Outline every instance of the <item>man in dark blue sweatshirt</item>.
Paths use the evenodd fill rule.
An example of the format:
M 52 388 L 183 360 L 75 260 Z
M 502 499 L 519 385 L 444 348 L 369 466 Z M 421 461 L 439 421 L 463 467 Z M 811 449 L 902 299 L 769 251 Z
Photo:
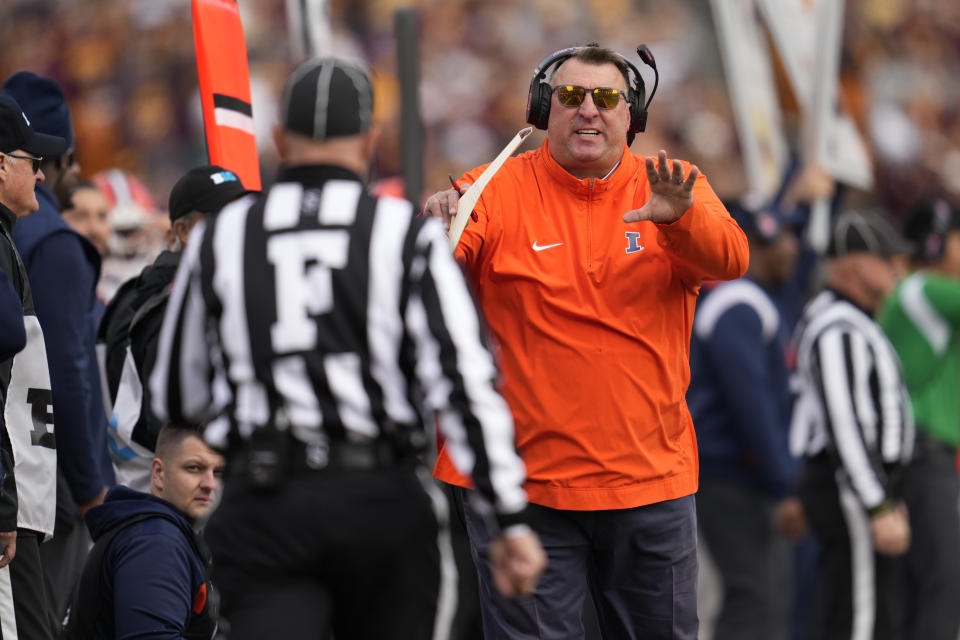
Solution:
M 104 503 L 90 510 L 86 517 L 95 542 L 85 566 L 63 638 L 91 640 L 146 638 L 165 639 L 210 639 L 216 630 L 216 614 L 212 589 L 207 580 L 208 553 L 194 528 L 210 513 L 220 489 L 224 458 L 204 443 L 194 430 L 167 426 L 160 433 L 152 466 L 150 493 L 141 493 L 119 485 L 109 492 Z
M 23 70 L 6 79 L 2 92 L 15 98 L 38 132 L 65 138 L 67 147 L 61 155 L 44 158 L 41 165 L 46 180 L 35 187 L 40 210 L 17 223 L 12 235 L 29 277 L 37 317 L 43 330 L 48 359 L 57 429 L 58 467 L 57 517 L 53 540 L 41 547 L 49 597 L 57 617 L 64 613 L 71 590 L 81 568 L 89 539 L 81 518 L 86 509 L 102 501 L 108 487 L 115 483 L 106 444 L 106 427 L 95 350 L 94 304 L 96 283 L 99 276 L 100 256 L 91 243 L 71 229 L 61 218 L 58 194 L 66 191 L 76 179 L 79 168 L 74 160 L 72 124 L 63 91 L 55 81 Z
M 789 280 L 797 257 L 797 239 L 772 211 L 749 211 L 733 205 L 730 210 L 747 235 L 750 247 L 750 264 L 746 277 L 717 285 L 702 293 L 696 310 L 691 348 L 691 382 L 686 396 L 696 429 L 700 462 L 700 479 L 697 500 L 698 520 L 703 538 L 721 576 L 724 596 L 713 640 L 765 640 L 782 637 L 786 629 L 789 595 L 781 590 L 776 571 L 789 563 L 786 547 L 777 541 L 777 516 L 795 524 L 800 519 L 799 502 L 791 500 L 798 464 L 790 455 L 788 444 L 791 402 L 786 354 L 791 328 L 783 323 L 769 292 Z

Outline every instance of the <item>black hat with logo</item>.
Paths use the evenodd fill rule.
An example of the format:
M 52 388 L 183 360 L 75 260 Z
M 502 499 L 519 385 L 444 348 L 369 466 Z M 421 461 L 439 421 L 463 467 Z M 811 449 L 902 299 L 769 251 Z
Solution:
M 190 170 L 178 180 L 171 191 L 169 201 L 169 215 L 172 222 L 194 211 L 206 213 L 216 213 L 231 202 L 250 192 L 243 185 L 240 179 L 235 173 L 217 165 L 204 165 Z
M 66 149 L 66 141 L 61 137 L 48 135 L 39 133 L 34 130 L 29 120 L 19 105 L 12 97 L 5 95 L 0 95 L 0 152 L 5 153 L 19 149 L 36 156 L 47 157 L 60 156 Z

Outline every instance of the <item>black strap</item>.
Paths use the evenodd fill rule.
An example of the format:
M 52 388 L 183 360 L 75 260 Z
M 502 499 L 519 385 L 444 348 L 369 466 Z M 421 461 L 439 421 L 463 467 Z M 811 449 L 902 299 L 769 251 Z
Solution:
M 134 313 L 129 325 L 128 332 L 133 332 L 135 328 L 143 322 L 145 317 L 153 313 L 159 306 L 163 305 L 161 312 L 164 308 L 169 297 L 171 288 L 167 286 L 147 298 Z
M 116 292 L 107 307 L 98 329 L 97 340 L 98 344 L 103 344 L 105 349 L 105 374 L 107 379 L 111 405 L 115 402 L 122 374 L 123 365 L 129 340 L 128 332 L 131 320 L 136 310 L 134 304 L 137 293 L 136 288 L 137 276 L 126 281 Z
M 22 302 L 25 302 L 24 297 L 24 289 L 28 286 L 29 282 L 28 273 L 13 239 L 7 229 L 0 225 L 0 231 L 9 244 L 10 252 L 14 257 L 15 261 L 14 265 L 16 272 L 9 275 Z M 13 280 L 16 275 L 17 281 Z
M 135 443 L 145 447 L 151 452 L 155 451 L 159 433 L 166 423 L 158 418 L 152 410 L 152 396 L 149 383 L 156 359 L 159 336 L 170 291 L 169 286 L 147 298 L 135 313 L 130 323 L 128 334 L 129 347 L 133 357 L 138 380 L 141 388 L 142 399 L 140 413 L 132 429 L 131 438 Z

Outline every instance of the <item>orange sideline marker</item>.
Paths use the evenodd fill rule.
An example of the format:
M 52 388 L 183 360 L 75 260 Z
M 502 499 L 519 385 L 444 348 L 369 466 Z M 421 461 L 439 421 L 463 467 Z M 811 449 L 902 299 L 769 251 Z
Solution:
M 259 190 L 261 186 L 259 162 L 253 124 L 250 91 L 249 69 L 239 9 L 236 0 L 192 0 L 195 48 L 209 162 L 227 168 L 238 175 L 247 189 Z

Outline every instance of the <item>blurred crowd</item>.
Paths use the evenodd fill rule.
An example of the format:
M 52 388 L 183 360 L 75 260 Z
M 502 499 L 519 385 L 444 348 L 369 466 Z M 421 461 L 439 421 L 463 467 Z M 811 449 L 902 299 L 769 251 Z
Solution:
M 699 165 L 722 200 L 735 201 L 747 187 L 708 0 L 422 0 L 413 3 L 419 13 L 421 104 L 425 133 L 425 195 L 446 187 L 447 176 L 489 161 L 524 124 L 525 100 L 533 69 L 551 50 L 596 40 L 634 60 L 637 44 L 646 43 L 656 56 L 661 80 L 646 129 L 631 149 L 650 156 L 662 148 Z M 173 184 L 187 169 L 207 162 L 198 90 L 189 0 L 0 0 L 0 41 L 8 44 L 0 53 L 0 80 L 24 69 L 55 79 L 64 89 L 72 112 L 79 173 L 103 198 L 64 213 L 68 223 L 96 244 L 105 257 L 98 295 L 105 305 L 122 282 L 138 274 L 164 248 L 169 218 L 164 207 Z M 871 196 L 900 224 L 917 201 L 933 193 L 960 200 L 960 4 L 954 0 L 847 0 L 839 98 L 865 138 L 874 167 L 875 189 Z M 394 11 L 410 0 L 330 0 L 334 52 L 367 61 L 374 73 L 377 118 L 385 127 L 371 177 L 376 181 L 400 174 L 399 91 L 395 66 Z M 294 64 L 284 0 L 240 1 L 250 65 L 253 114 L 265 187 L 269 186 L 278 163 L 270 138 L 282 82 Z M 799 149 L 799 110 L 781 65 L 775 65 L 789 142 Z M 783 321 L 792 328 L 806 292 L 791 291 Z M 808 184 L 824 177 L 806 175 L 801 183 L 820 196 L 830 191 Z M 538 147 L 544 133 L 537 130 L 523 148 Z M 801 269 L 809 269 L 816 257 L 801 255 Z M 652 71 L 643 67 L 648 92 L 653 85 Z
M 595 39 L 633 59 L 637 44 L 647 43 L 657 58 L 661 81 L 646 131 L 633 146 L 635 152 L 649 153 L 663 147 L 697 162 L 722 198 L 738 194 L 745 185 L 708 1 L 688 0 L 667 3 L 650 0 L 529 0 L 423 0 L 413 3 L 420 15 L 421 99 L 426 135 L 426 192 L 443 186 L 446 176 L 490 159 L 523 124 L 526 91 L 533 68 L 551 50 Z M 0 35 L 9 44 L 0 57 L 0 77 L 24 68 L 54 78 L 65 87 L 75 121 L 78 155 L 85 178 L 110 167 L 131 171 L 160 202 L 183 169 L 205 161 L 189 3 L 184 0 L 92 0 L 82 3 L 59 0 L 5 0 Z M 960 50 L 960 7 L 951 0 L 856 0 L 847 3 L 842 71 L 844 104 L 867 137 L 883 199 L 897 214 L 922 190 L 941 185 L 948 193 L 960 193 L 960 113 L 958 109 Z M 399 0 L 331 0 L 333 51 L 366 59 L 377 75 L 377 118 L 386 125 L 375 172 L 377 179 L 399 174 L 399 92 L 396 79 L 393 10 L 411 3 Z M 281 80 L 293 64 L 284 0 L 240 2 L 249 55 L 254 113 L 265 181 L 269 181 L 276 163 L 268 142 Z M 780 74 L 788 126 L 796 129 L 796 104 Z M 653 74 L 643 68 L 649 90 Z

